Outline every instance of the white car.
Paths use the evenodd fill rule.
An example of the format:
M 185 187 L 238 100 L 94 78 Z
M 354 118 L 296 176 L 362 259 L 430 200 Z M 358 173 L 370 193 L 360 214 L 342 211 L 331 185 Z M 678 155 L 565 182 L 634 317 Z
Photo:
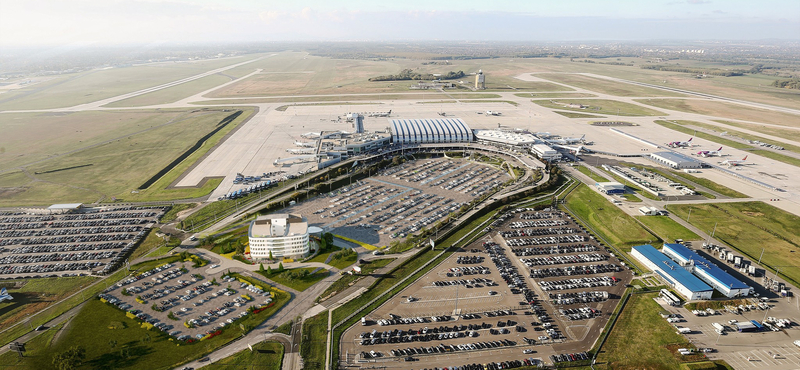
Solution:
M 214 264 L 210 266 L 211 269 L 219 267 L 221 265 L 215 264 Z

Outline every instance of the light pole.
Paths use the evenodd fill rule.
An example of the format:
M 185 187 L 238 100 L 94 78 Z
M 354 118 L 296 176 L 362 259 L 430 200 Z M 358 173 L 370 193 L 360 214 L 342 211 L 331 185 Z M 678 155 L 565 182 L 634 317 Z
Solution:
M 692 208 L 690 207 L 687 217 L 686 221 L 689 222 L 689 219 L 691 214 Z

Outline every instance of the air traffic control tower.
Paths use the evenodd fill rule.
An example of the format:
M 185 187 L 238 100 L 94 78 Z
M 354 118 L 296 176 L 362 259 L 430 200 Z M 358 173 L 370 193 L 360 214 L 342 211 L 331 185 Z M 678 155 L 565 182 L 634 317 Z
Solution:
M 479 70 L 479 71 L 476 75 L 475 84 L 475 88 L 481 90 L 485 89 L 485 77 L 481 70 Z

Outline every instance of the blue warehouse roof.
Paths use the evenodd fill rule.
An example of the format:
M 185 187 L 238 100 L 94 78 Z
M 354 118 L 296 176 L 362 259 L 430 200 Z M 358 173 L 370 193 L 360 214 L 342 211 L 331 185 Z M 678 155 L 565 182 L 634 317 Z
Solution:
M 708 276 L 719 282 L 722 285 L 730 288 L 731 289 L 748 289 L 749 286 L 735 278 L 694 251 L 681 244 L 664 243 L 664 248 L 668 248 L 677 255 L 687 261 L 692 260 L 697 272 L 703 271 Z
M 682 285 L 693 292 L 712 291 L 713 289 L 701 280 L 682 267 L 665 255 L 651 245 L 642 245 L 631 248 L 637 251 L 654 264 L 662 269 L 659 273 L 667 279 Z

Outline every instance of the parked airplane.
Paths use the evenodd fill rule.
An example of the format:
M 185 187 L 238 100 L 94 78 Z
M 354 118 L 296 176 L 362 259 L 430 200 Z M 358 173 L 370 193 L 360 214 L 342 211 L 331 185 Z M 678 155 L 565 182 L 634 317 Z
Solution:
M 552 144 L 563 145 L 567 145 L 576 144 L 580 143 L 584 141 L 585 134 L 580 137 L 581 138 L 568 137 L 559 139 L 555 139 L 547 140 L 546 141 Z
M 744 165 L 746 161 L 747 157 L 746 155 L 742 160 L 727 160 L 720 162 L 720 164 L 725 165 L 731 166 L 735 166 Z
M 569 151 L 574 152 L 574 155 L 577 156 L 581 154 L 581 152 L 588 153 L 592 152 L 590 150 L 586 149 L 582 146 L 575 147 L 571 146 L 556 144 L 551 144 L 551 146 L 558 148 L 564 149 Z
M 495 116 L 499 116 L 503 113 L 497 111 L 493 111 L 489 110 L 490 111 L 486 111 L 487 116 L 488 115 Z
M 721 154 L 722 147 L 719 148 L 719 149 L 711 151 L 705 150 L 707 151 L 701 151 L 697 152 L 697 155 L 704 157 L 720 156 Z
M 308 139 L 315 139 L 320 137 L 320 134 L 317 132 L 307 132 L 309 133 L 302 134 L 301 137 Z
M 391 113 L 391 110 L 387 112 L 374 112 L 369 114 L 368 116 L 371 117 L 389 117 Z
M 668 143 L 666 144 L 670 147 L 674 148 L 678 147 L 680 148 L 685 147 L 689 147 L 693 138 L 690 138 L 688 141 L 684 142 L 680 141 L 676 141 Z
M 0 291 L 0 302 L 2 302 L 8 300 L 13 300 L 13 298 L 9 293 L 8 295 L 7 290 L 6 288 L 2 288 Z
M 294 145 L 300 147 L 311 148 L 316 147 L 316 145 L 315 143 L 311 143 L 305 142 L 296 141 L 295 140 Z

